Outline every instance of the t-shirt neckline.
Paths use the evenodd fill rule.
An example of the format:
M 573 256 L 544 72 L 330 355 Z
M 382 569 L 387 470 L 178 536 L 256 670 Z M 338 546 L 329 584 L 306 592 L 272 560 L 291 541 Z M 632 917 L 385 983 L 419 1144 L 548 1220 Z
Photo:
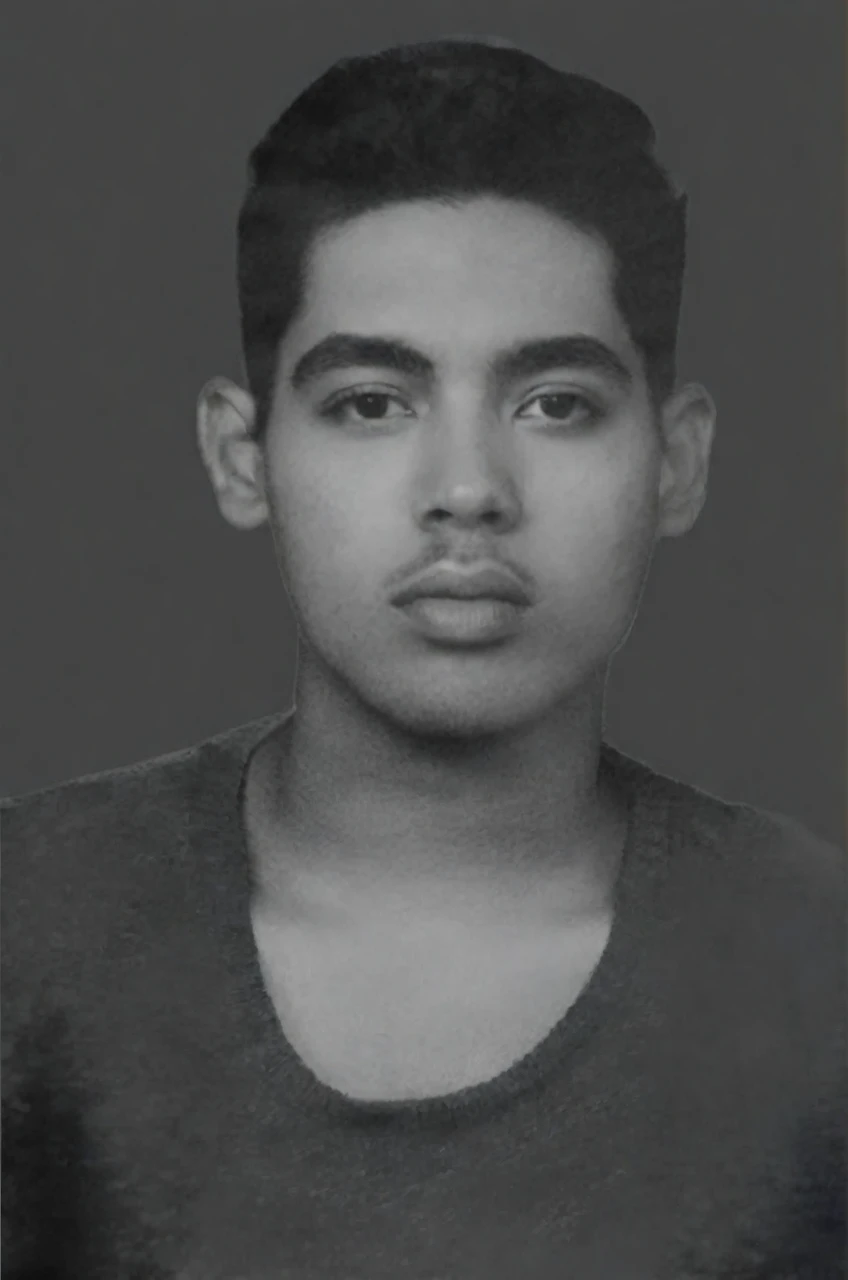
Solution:
M 442 1121 L 452 1123 L 501 1108 L 520 1095 L 543 1088 L 550 1075 L 567 1062 L 576 1063 L 594 1035 L 612 1019 L 627 1017 L 628 987 L 634 964 L 650 930 L 652 897 L 667 860 L 667 807 L 658 776 L 645 764 L 621 753 L 604 739 L 600 756 L 624 791 L 627 803 L 627 828 L 614 894 L 613 920 L 606 947 L 587 984 L 560 1019 L 531 1050 L 494 1077 L 446 1094 L 419 1099 L 367 1100 L 352 1098 L 320 1079 L 301 1058 L 285 1034 L 262 972 L 252 921 L 253 873 L 243 813 L 247 775 L 252 759 L 266 740 L 293 714 L 292 710 L 264 719 L 209 744 L 220 751 L 215 782 L 217 815 L 211 824 L 204 776 L 210 758 L 200 750 L 196 783 L 204 794 L 204 823 L 193 824 L 190 839 L 194 856 L 207 861 L 214 852 L 218 876 L 218 919 L 227 919 L 226 946 L 247 1040 L 245 1050 L 290 1105 L 347 1121 L 417 1125 Z

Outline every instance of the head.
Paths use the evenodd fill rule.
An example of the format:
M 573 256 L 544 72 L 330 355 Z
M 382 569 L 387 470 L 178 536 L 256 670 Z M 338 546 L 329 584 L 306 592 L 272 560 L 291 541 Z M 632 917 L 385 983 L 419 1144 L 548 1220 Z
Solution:
M 634 620 L 656 541 L 688 530 L 703 503 L 714 414 L 702 388 L 676 385 L 675 352 L 685 254 L 685 203 L 654 155 L 651 123 L 635 104 L 588 79 L 560 72 L 518 49 L 457 40 L 402 48 L 338 63 L 304 92 L 271 128 L 251 154 L 249 188 L 240 214 L 238 274 L 247 388 L 216 378 L 201 393 L 199 437 L 224 516 L 239 528 L 271 523 L 281 569 L 298 620 L 304 663 L 369 706 L 422 733 L 471 736 L 520 726 L 600 682 Z M 459 647 L 423 636 L 390 602 L 397 586 L 428 563 L 500 560 L 525 582 L 532 601 L 515 632 L 495 643 Z

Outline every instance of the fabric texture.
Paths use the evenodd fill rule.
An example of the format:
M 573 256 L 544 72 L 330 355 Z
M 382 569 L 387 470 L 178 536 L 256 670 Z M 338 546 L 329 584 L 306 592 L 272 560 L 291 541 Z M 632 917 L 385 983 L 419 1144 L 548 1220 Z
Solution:
M 788 817 L 723 799 L 658 772 L 604 742 L 601 755 L 629 797 L 629 829 L 616 891 L 615 921 L 603 958 L 577 1001 L 534 1049 L 494 1079 L 441 1098 L 359 1103 L 319 1081 L 289 1044 L 264 986 L 250 920 L 251 874 L 240 810 L 248 755 L 285 717 L 271 715 L 182 751 L 7 801 L 2 806 L 4 1279 L 22 1280 L 494 1280 L 498 1277 L 576 1280 L 834 1280 L 845 1273 L 845 856 Z

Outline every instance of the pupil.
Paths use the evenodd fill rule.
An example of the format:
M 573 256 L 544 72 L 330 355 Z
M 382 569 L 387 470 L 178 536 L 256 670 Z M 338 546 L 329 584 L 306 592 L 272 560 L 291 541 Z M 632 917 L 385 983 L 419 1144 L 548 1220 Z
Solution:
M 359 410 L 363 417 L 380 417 L 384 416 L 387 400 L 387 396 L 377 393 L 365 393 L 359 397 L 357 402 Z
M 573 397 L 565 393 L 560 393 L 542 397 L 542 403 L 550 417 L 567 417 L 571 407 Z

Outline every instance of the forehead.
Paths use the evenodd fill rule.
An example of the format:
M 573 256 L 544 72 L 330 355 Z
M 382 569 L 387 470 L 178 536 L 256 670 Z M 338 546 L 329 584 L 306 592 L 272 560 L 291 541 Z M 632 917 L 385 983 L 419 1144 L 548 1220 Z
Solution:
M 626 327 L 613 299 L 611 254 L 602 242 L 552 214 L 528 204 L 486 197 L 451 206 L 430 201 L 399 204 L 364 214 L 324 233 L 315 243 L 309 259 L 301 308 L 284 345 L 299 349 L 334 331 L 399 334 L 438 355 L 482 352 L 553 333 L 575 332 L 592 335 L 625 351 L 630 346 Z

